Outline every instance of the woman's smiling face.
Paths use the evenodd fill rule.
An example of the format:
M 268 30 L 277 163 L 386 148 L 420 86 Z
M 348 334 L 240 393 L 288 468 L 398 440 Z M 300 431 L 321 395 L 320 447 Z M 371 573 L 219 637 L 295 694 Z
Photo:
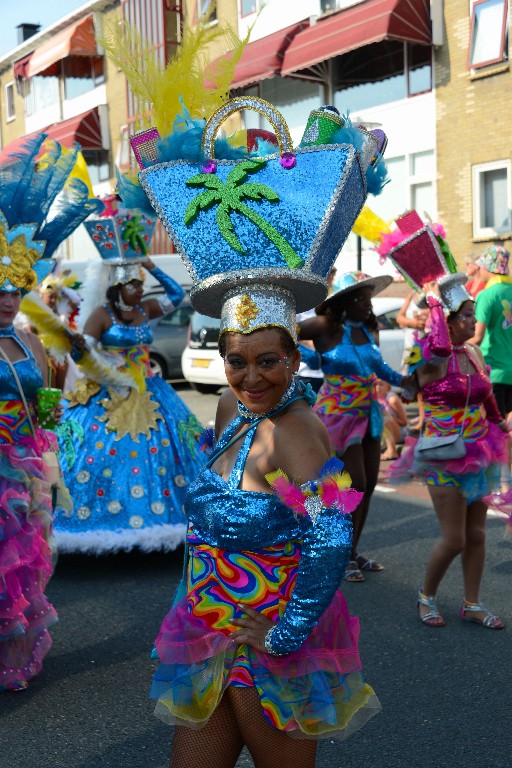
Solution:
M 296 349 L 288 350 L 281 332 L 274 328 L 265 328 L 246 335 L 237 333 L 227 333 L 225 345 L 225 367 L 228 383 L 237 398 L 250 410 L 256 414 L 263 414 L 275 407 L 291 383 L 293 373 L 298 371 L 300 360 L 300 353 Z

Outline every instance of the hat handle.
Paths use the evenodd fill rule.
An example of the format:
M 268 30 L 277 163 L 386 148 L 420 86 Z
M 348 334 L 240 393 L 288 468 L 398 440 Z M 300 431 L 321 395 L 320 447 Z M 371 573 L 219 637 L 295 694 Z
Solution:
M 214 144 L 217 133 L 223 121 L 236 112 L 243 109 L 251 109 L 266 117 L 271 124 L 276 135 L 281 156 L 293 156 L 293 146 L 291 136 L 286 121 L 280 112 L 268 102 L 258 97 L 240 96 L 231 99 L 210 116 L 204 128 L 202 140 L 202 149 L 204 157 L 210 160 L 214 160 Z

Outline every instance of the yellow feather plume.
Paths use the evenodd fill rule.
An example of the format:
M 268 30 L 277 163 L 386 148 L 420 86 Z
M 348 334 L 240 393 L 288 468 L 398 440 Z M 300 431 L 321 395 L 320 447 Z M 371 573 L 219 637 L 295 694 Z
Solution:
M 73 337 L 77 335 L 69 330 L 59 316 L 52 312 L 37 294 L 31 293 L 25 296 L 21 302 L 20 309 L 29 319 L 31 323 L 38 333 L 43 344 L 50 354 L 56 357 L 60 357 L 71 351 Z M 82 356 L 78 363 L 79 368 L 91 379 L 104 386 L 136 388 L 140 391 L 144 390 L 143 383 L 126 372 L 120 370 L 113 365 L 110 359 L 105 359 L 95 350 L 86 345 Z
M 376 214 L 367 206 L 364 206 L 360 214 L 353 225 L 352 231 L 356 234 L 370 241 L 375 245 L 380 244 L 382 234 L 391 232 L 390 227 Z
M 45 348 L 49 350 L 51 355 L 58 356 L 63 356 L 71 350 L 71 336 L 69 331 L 58 315 L 52 312 L 49 308 L 42 300 L 39 295 L 32 292 L 24 296 L 20 305 L 20 309 L 28 318 L 32 326 L 36 329 L 41 340 Z
M 229 25 L 207 25 L 200 21 L 194 28 L 185 27 L 181 43 L 174 56 L 164 69 L 158 64 L 156 55 L 150 43 L 144 39 L 136 29 L 127 23 L 105 26 L 100 42 L 108 56 L 125 75 L 133 94 L 141 103 L 143 115 L 141 129 L 155 124 L 163 138 L 171 132 L 176 118 L 183 110 L 181 98 L 193 118 L 207 118 L 224 103 L 228 95 L 235 68 L 249 39 L 250 30 L 242 41 Z M 207 52 L 209 45 L 215 41 L 222 42 L 222 49 L 230 53 L 217 60 L 213 66 L 209 64 Z

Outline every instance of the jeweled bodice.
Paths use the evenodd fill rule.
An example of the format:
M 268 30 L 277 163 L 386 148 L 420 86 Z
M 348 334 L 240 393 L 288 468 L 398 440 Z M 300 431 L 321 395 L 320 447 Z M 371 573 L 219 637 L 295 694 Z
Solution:
M 136 346 L 149 346 L 154 339 L 145 314 L 141 307 L 138 308 L 143 312 L 145 319 L 143 323 L 139 325 L 131 325 L 120 323 L 111 311 L 109 307 L 104 306 L 112 320 L 112 324 L 102 335 L 100 341 L 105 348 L 122 348 L 124 349 Z
M 185 503 L 186 514 L 193 525 L 195 534 L 208 544 L 230 550 L 241 550 L 267 547 L 279 542 L 302 537 L 305 525 L 296 519 L 290 509 L 281 502 L 274 493 L 247 491 L 239 488 L 246 460 L 256 431 L 254 426 L 246 437 L 242 439 L 239 454 L 227 481 L 207 466 L 191 485 Z M 243 421 L 242 417 L 237 417 L 222 436 L 217 445 L 218 448 L 229 441 Z

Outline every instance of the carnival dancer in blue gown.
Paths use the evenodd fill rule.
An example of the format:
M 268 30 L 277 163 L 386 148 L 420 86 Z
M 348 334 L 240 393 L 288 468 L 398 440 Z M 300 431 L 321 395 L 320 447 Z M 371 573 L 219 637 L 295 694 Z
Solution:
M 84 342 L 110 363 L 110 374 L 115 378 L 108 383 L 102 381 L 102 376 L 88 373 L 66 397 L 66 408 L 60 432 L 63 472 L 74 503 L 73 516 L 56 515 L 55 534 L 59 551 L 101 553 L 139 548 L 143 551 L 172 550 L 184 541 L 186 529 L 183 502 L 188 487 L 205 462 L 197 443 L 202 427 L 170 385 L 159 376 L 153 376 L 149 364 L 149 352 L 152 336 L 148 321 L 164 314 L 181 302 L 184 296 L 183 288 L 145 256 L 154 222 L 137 212 L 111 211 L 108 201 L 106 215 L 86 223 L 103 257 L 104 245 L 119 243 L 135 246 L 132 260 L 123 248 L 123 257 L 108 258 L 109 284 L 105 303 L 92 312 L 84 326 Z M 143 268 L 149 271 L 165 290 L 158 298 L 143 299 Z M 122 235 L 131 229 L 139 232 L 137 243 Z M 109 231 L 116 232 L 116 237 L 108 238 Z M 119 232 L 112 228 L 118 223 Z

